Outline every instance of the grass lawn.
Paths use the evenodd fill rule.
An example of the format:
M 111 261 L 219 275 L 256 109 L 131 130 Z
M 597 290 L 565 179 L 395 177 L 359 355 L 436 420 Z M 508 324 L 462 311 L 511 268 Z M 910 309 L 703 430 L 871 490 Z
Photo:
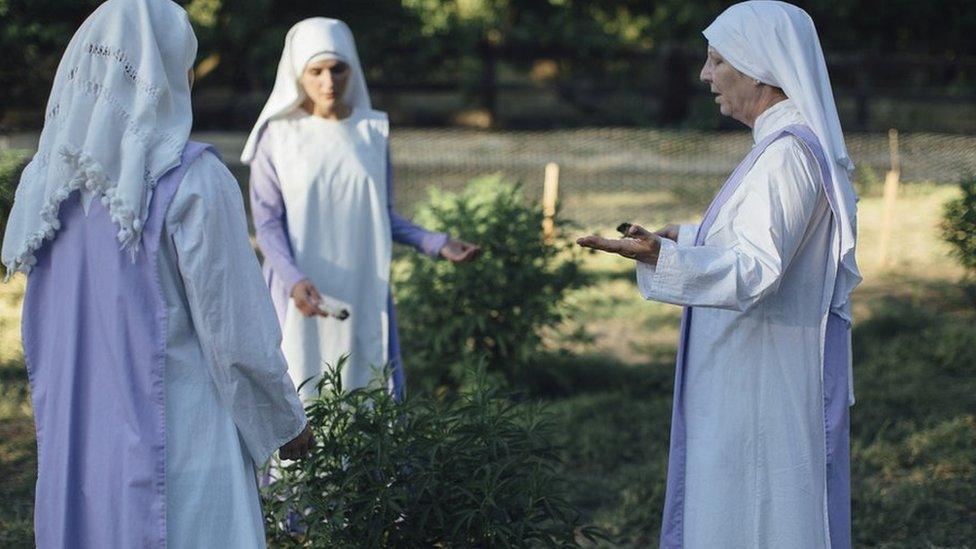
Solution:
M 963 273 L 950 259 L 936 232 L 942 204 L 956 193 L 954 187 L 919 184 L 906 186 L 898 206 L 890 265 L 881 267 L 877 254 L 881 199 L 865 197 L 860 204 L 860 259 L 865 281 L 855 296 L 855 375 L 858 403 L 853 410 L 853 489 L 854 537 L 859 546 L 910 547 L 966 547 L 976 536 L 976 291 L 961 282 Z M 547 336 L 550 352 L 530 371 L 528 392 L 549 402 L 563 429 L 565 473 L 572 481 L 572 498 L 592 521 L 613 533 L 618 547 L 655 546 L 663 501 L 674 360 L 679 308 L 642 301 L 635 288 L 632 266 L 622 259 L 587 254 L 584 263 L 592 284 L 569 295 L 574 317 Z M 0 287 L 0 479 L 0 548 L 32 545 L 30 517 L 35 466 L 33 429 L 19 339 L 19 311 L 23 290 L 23 277 Z M 664 219 L 660 217 L 635 220 L 652 226 Z

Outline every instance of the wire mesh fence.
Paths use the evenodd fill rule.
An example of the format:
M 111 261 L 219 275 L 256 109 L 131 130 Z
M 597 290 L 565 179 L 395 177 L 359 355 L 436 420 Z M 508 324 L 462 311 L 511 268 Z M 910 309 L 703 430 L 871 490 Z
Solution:
M 551 161 L 560 165 L 559 192 L 561 215 L 587 226 L 611 226 L 623 219 L 643 219 L 651 210 L 665 211 L 674 218 L 693 216 L 701 211 L 722 182 L 754 143 L 749 132 L 719 133 L 638 129 L 592 129 L 564 131 L 487 133 L 453 130 L 400 130 L 391 139 L 398 206 L 409 212 L 428 186 L 450 189 L 460 188 L 467 180 L 482 174 L 499 172 L 508 178 L 522 182 L 528 195 L 536 199 L 542 194 L 544 166 Z M 976 137 L 926 134 L 902 135 L 899 140 L 902 180 L 952 183 L 976 174 Z M 890 165 L 889 140 L 887 134 L 854 134 L 847 139 L 850 154 L 859 167 L 854 177 L 861 189 L 871 193 L 880 186 Z
M 454 129 L 395 129 L 391 138 L 397 209 L 409 215 L 431 187 L 459 191 L 471 178 L 499 172 L 509 180 L 521 182 L 527 195 L 535 200 L 541 197 L 545 164 L 553 162 L 560 166 L 559 189 L 560 216 L 588 227 L 610 227 L 622 220 L 645 220 L 663 211 L 671 220 L 695 217 L 754 142 L 749 132 L 716 132 L 614 128 L 520 132 L 490 132 Z M 902 182 L 931 181 L 949 184 L 976 175 L 976 136 L 913 133 L 899 136 Z M 862 192 L 879 188 L 890 165 L 889 139 L 887 134 L 848 134 L 848 149 L 858 168 L 854 178 Z M 237 160 L 246 135 L 242 133 L 199 133 L 194 138 L 215 144 L 245 189 L 249 170 Z M 0 148 L 32 148 L 36 142 L 36 135 L 0 136 Z

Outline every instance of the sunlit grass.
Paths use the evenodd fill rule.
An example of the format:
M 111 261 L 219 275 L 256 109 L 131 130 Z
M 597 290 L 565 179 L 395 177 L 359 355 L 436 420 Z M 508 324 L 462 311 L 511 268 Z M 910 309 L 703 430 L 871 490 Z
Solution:
M 0 420 L 32 417 L 26 384 L 26 372 L 23 366 L 23 356 L 20 338 L 20 314 L 25 282 L 24 276 L 16 276 L 7 284 L 0 284 Z
M 33 488 L 36 471 L 34 431 L 26 373 L 23 363 L 20 336 L 20 313 L 25 283 L 24 276 L 16 276 L 8 284 L 0 284 L 0 476 L 3 480 L 0 484 L 0 547 L 23 547 L 32 545 L 32 510 Z
M 20 320 L 21 306 L 26 279 L 21 275 L 16 275 L 6 284 L 0 284 L 0 363 L 20 359 L 22 355 L 22 350 L 20 338 Z

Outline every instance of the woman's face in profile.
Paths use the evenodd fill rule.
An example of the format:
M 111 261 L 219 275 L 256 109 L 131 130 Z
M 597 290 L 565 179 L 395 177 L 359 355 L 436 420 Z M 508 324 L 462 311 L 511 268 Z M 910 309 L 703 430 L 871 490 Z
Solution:
M 706 60 L 699 77 L 703 83 L 708 84 L 712 93 L 716 94 L 715 101 L 718 105 L 722 114 L 736 119 L 745 123 L 749 118 L 750 110 L 759 98 L 761 91 L 755 80 L 745 76 L 724 59 L 714 48 L 708 47 Z

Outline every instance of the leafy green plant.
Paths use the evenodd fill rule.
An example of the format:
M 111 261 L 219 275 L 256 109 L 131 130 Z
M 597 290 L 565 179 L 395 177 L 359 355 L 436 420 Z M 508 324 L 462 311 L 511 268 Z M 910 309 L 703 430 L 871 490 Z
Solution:
M 271 540 L 280 545 L 323 547 L 506 547 L 521 546 L 578 547 L 577 536 L 592 540 L 602 535 L 596 528 L 580 525 L 579 513 L 565 500 L 566 482 L 557 475 L 556 449 L 551 442 L 553 426 L 547 413 L 538 406 L 511 403 L 481 378 L 453 399 L 410 398 L 398 404 L 382 386 L 342 391 L 341 362 L 318 383 L 320 394 L 306 409 L 317 440 L 311 455 L 301 461 L 278 466 L 279 479 L 266 488 L 266 522 Z
M 963 182 L 960 185 L 962 196 L 946 203 L 944 210 L 942 228 L 942 236 L 953 248 L 953 254 L 970 273 L 976 274 L 976 177 Z
M 432 230 L 445 231 L 482 246 L 485 254 L 472 264 L 455 265 L 414 255 L 406 260 L 406 273 L 397 285 L 403 345 L 412 383 L 428 389 L 444 386 L 455 388 L 463 384 L 478 363 L 484 359 L 488 373 L 510 382 L 519 376 L 519 368 L 539 351 L 542 329 L 558 324 L 566 313 L 566 307 L 561 307 L 566 290 L 581 283 L 578 258 L 567 243 L 547 244 L 540 233 L 543 216 L 539 206 L 525 198 L 519 185 L 507 183 L 498 175 L 475 179 L 459 194 L 430 190 L 429 201 L 418 209 L 417 219 Z M 557 221 L 557 243 L 559 231 L 566 225 Z
M 862 198 L 883 196 L 884 178 L 879 174 L 877 169 L 867 164 L 859 164 L 855 169 L 853 180 L 852 182 L 858 197 Z

